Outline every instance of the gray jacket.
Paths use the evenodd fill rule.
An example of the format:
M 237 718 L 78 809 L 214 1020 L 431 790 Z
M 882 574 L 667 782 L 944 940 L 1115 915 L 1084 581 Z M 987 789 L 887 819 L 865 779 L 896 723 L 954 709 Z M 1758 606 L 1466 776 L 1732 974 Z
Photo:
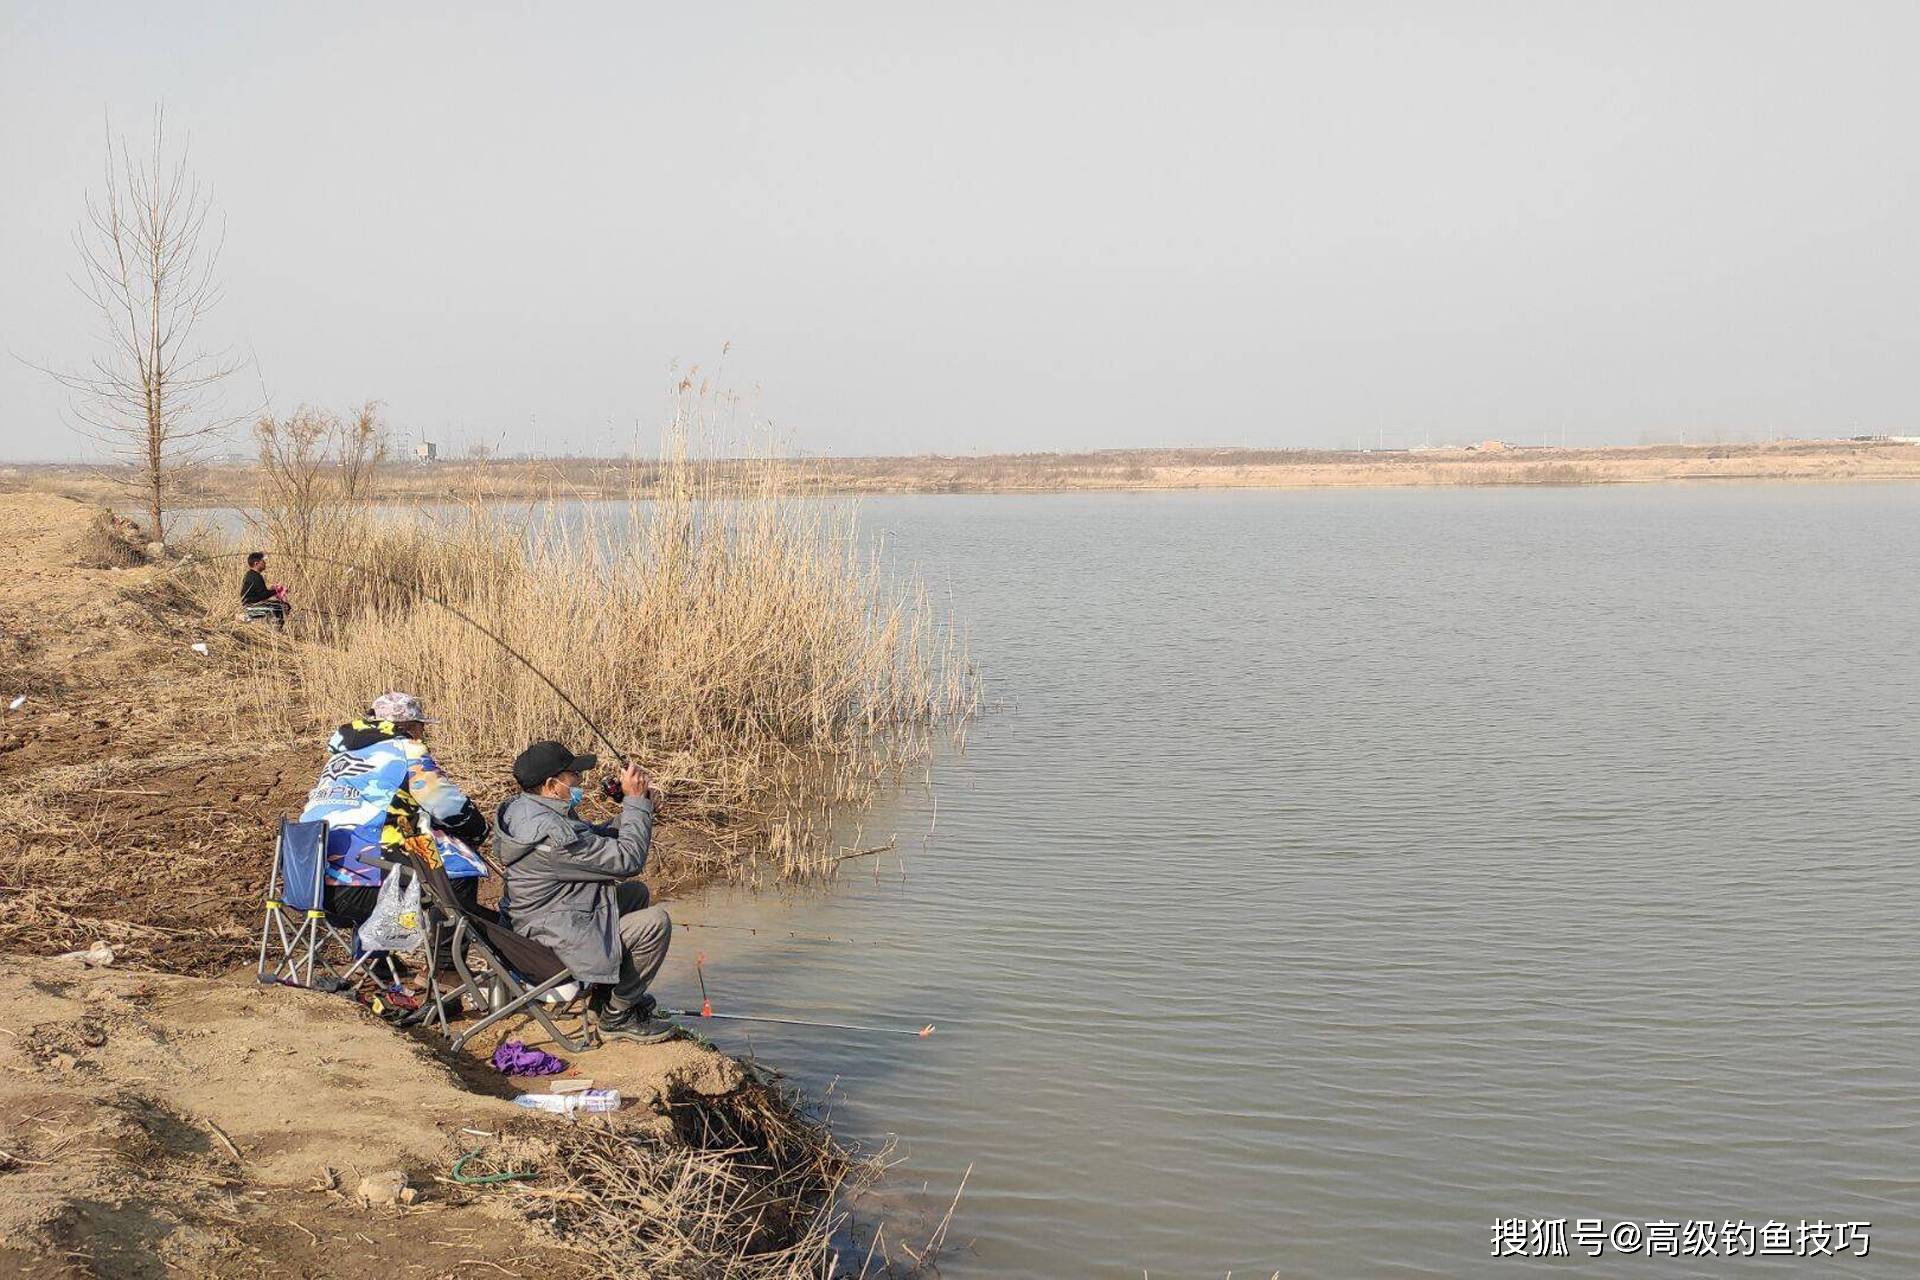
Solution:
M 496 854 L 503 864 L 505 885 L 499 909 L 503 920 L 512 930 L 551 948 L 582 982 L 611 983 L 618 981 L 621 961 L 615 884 L 643 872 L 649 850 L 654 814 L 652 800 L 632 795 L 623 800 L 616 833 L 611 824 L 596 826 L 568 815 L 566 803 L 522 792 L 501 804 L 496 815 Z

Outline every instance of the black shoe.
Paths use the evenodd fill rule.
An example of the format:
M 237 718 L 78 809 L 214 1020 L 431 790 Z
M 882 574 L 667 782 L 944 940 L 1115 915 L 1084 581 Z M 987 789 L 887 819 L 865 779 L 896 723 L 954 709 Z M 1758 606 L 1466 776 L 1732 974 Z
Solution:
M 657 1006 L 650 998 L 628 1009 L 605 1012 L 598 1021 L 599 1034 L 604 1039 L 616 1039 L 643 1044 L 659 1043 L 677 1035 L 681 1029 L 677 1024 L 650 1016 Z

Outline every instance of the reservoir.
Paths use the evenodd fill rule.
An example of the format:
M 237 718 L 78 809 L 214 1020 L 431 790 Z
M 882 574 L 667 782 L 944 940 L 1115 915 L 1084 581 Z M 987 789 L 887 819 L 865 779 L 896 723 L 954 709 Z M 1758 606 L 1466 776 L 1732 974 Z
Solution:
M 1583 1256 L 1576 1223 L 1869 1222 L 1871 1257 L 1831 1266 L 1909 1272 L 1920 1247 L 1920 879 L 1916 879 L 1920 487 L 1734 485 L 878 498 L 860 516 L 965 622 L 991 703 L 966 736 L 865 816 L 847 843 L 899 840 L 899 854 L 855 861 L 824 891 L 707 894 L 672 904 L 682 929 L 660 990 L 698 1005 L 691 960 L 702 950 L 716 1008 L 940 1027 L 932 1040 L 703 1023 L 721 1046 L 756 1053 L 831 1105 L 836 1128 L 872 1148 L 893 1139 L 895 1169 L 863 1211 L 917 1250 L 971 1166 L 940 1268 L 944 1276 L 1462 1277 L 1543 1272 L 1705 1276 L 1805 1268 L 1802 1257 Z M 1494 1258 L 1496 1220 L 1565 1220 L 1571 1259 Z

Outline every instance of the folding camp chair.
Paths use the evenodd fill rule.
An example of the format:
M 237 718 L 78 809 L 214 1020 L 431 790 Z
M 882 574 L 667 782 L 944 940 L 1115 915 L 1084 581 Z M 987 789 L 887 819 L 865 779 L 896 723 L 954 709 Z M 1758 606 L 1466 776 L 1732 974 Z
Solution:
M 357 944 L 357 927 L 352 921 L 330 917 L 324 908 L 327 826 L 323 821 L 298 822 L 282 819 L 268 891 L 257 970 L 257 981 L 313 987 L 316 974 L 324 970 L 326 989 L 337 990 L 352 983 L 364 973 L 388 988 L 400 984 L 399 972 L 392 958 L 384 952 L 361 952 Z M 329 943 L 338 947 L 349 963 L 343 972 L 325 957 Z M 271 972 L 268 968 L 269 947 L 277 938 L 280 956 Z
M 266 899 L 256 978 L 262 983 L 290 982 L 296 986 L 311 987 L 317 970 L 323 970 L 335 986 L 344 979 L 320 953 L 328 941 L 352 949 L 327 917 L 324 906 L 327 825 L 321 821 L 298 822 L 282 819 Z M 269 944 L 277 938 L 280 953 L 273 969 L 268 969 Z
M 517 1014 L 531 1015 L 567 1051 L 579 1053 L 592 1047 L 593 1039 L 584 1022 L 578 1036 L 570 1036 L 557 1025 L 545 1001 L 561 987 L 579 981 L 552 950 L 477 912 L 470 912 L 459 902 L 443 864 L 397 850 L 394 859 L 420 878 L 423 904 L 427 907 L 430 956 L 442 930 L 451 930 L 448 945 L 453 966 L 462 981 L 452 992 L 441 989 L 437 972 L 430 974 L 428 996 L 422 1008 L 451 1040 L 450 1048 L 456 1052 L 480 1031 Z M 445 1012 L 445 1003 L 470 995 L 488 1009 L 488 1013 L 455 1035 Z M 488 981 L 483 983 L 469 966 L 466 954 L 469 947 L 477 950 L 488 966 Z

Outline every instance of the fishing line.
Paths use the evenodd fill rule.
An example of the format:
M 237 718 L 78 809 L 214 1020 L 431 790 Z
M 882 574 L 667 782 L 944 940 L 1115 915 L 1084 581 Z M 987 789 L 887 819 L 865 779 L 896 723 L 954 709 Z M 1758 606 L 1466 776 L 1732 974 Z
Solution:
M 674 928 L 703 928 L 787 938 L 804 941 L 876 946 L 900 945 L 896 940 L 858 939 L 820 933 L 777 929 L 770 927 L 759 927 L 683 920 L 675 918 Z
M 720 1013 L 703 1010 L 689 1010 L 661 1008 L 658 1013 L 672 1017 L 706 1018 L 845 1030 L 928 1038 L 938 1029 L 931 1023 L 919 1029 L 877 1026 L 770 1016 Z
M 628 756 L 556 682 L 501 636 L 449 602 L 418 585 L 381 570 L 329 556 L 284 552 L 271 553 L 296 562 L 315 562 L 366 574 L 431 602 L 484 635 L 531 672 L 570 708 L 619 761 L 625 762 Z M 936 1027 L 931 1023 L 917 1030 L 758 1015 L 724 1014 L 713 1011 L 704 980 L 704 953 L 696 956 L 696 970 L 703 998 L 700 1010 L 663 1010 L 668 1016 L 695 1017 L 835 1029 L 926 1038 L 934 1034 Z M 247 558 L 248 552 L 184 556 L 178 565 Z
M 924 1039 L 934 1034 L 937 1028 L 931 1022 L 918 1029 L 879 1026 L 766 1015 L 747 1015 L 715 1012 L 709 999 L 704 974 L 705 956 L 703 952 L 696 954 L 695 965 L 702 999 L 699 1009 L 658 1009 L 663 1016 L 728 1020 L 911 1036 Z
M 418 585 L 381 570 L 323 555 L 279 551 L 271 553 L 296 562 L 309 561 L 326 564 L 374 577 L 435 604 L 487 637 L 539 679 L 575 713 L 620 763 L 626 763 L 629 757 L 560 686 L 522 653 L 498 634 L 446 600 Z M 251 552 L 236 552 L 207 555 L 188 555 L 179 562 L 181 566 L 196 562 L 249 558 Z

